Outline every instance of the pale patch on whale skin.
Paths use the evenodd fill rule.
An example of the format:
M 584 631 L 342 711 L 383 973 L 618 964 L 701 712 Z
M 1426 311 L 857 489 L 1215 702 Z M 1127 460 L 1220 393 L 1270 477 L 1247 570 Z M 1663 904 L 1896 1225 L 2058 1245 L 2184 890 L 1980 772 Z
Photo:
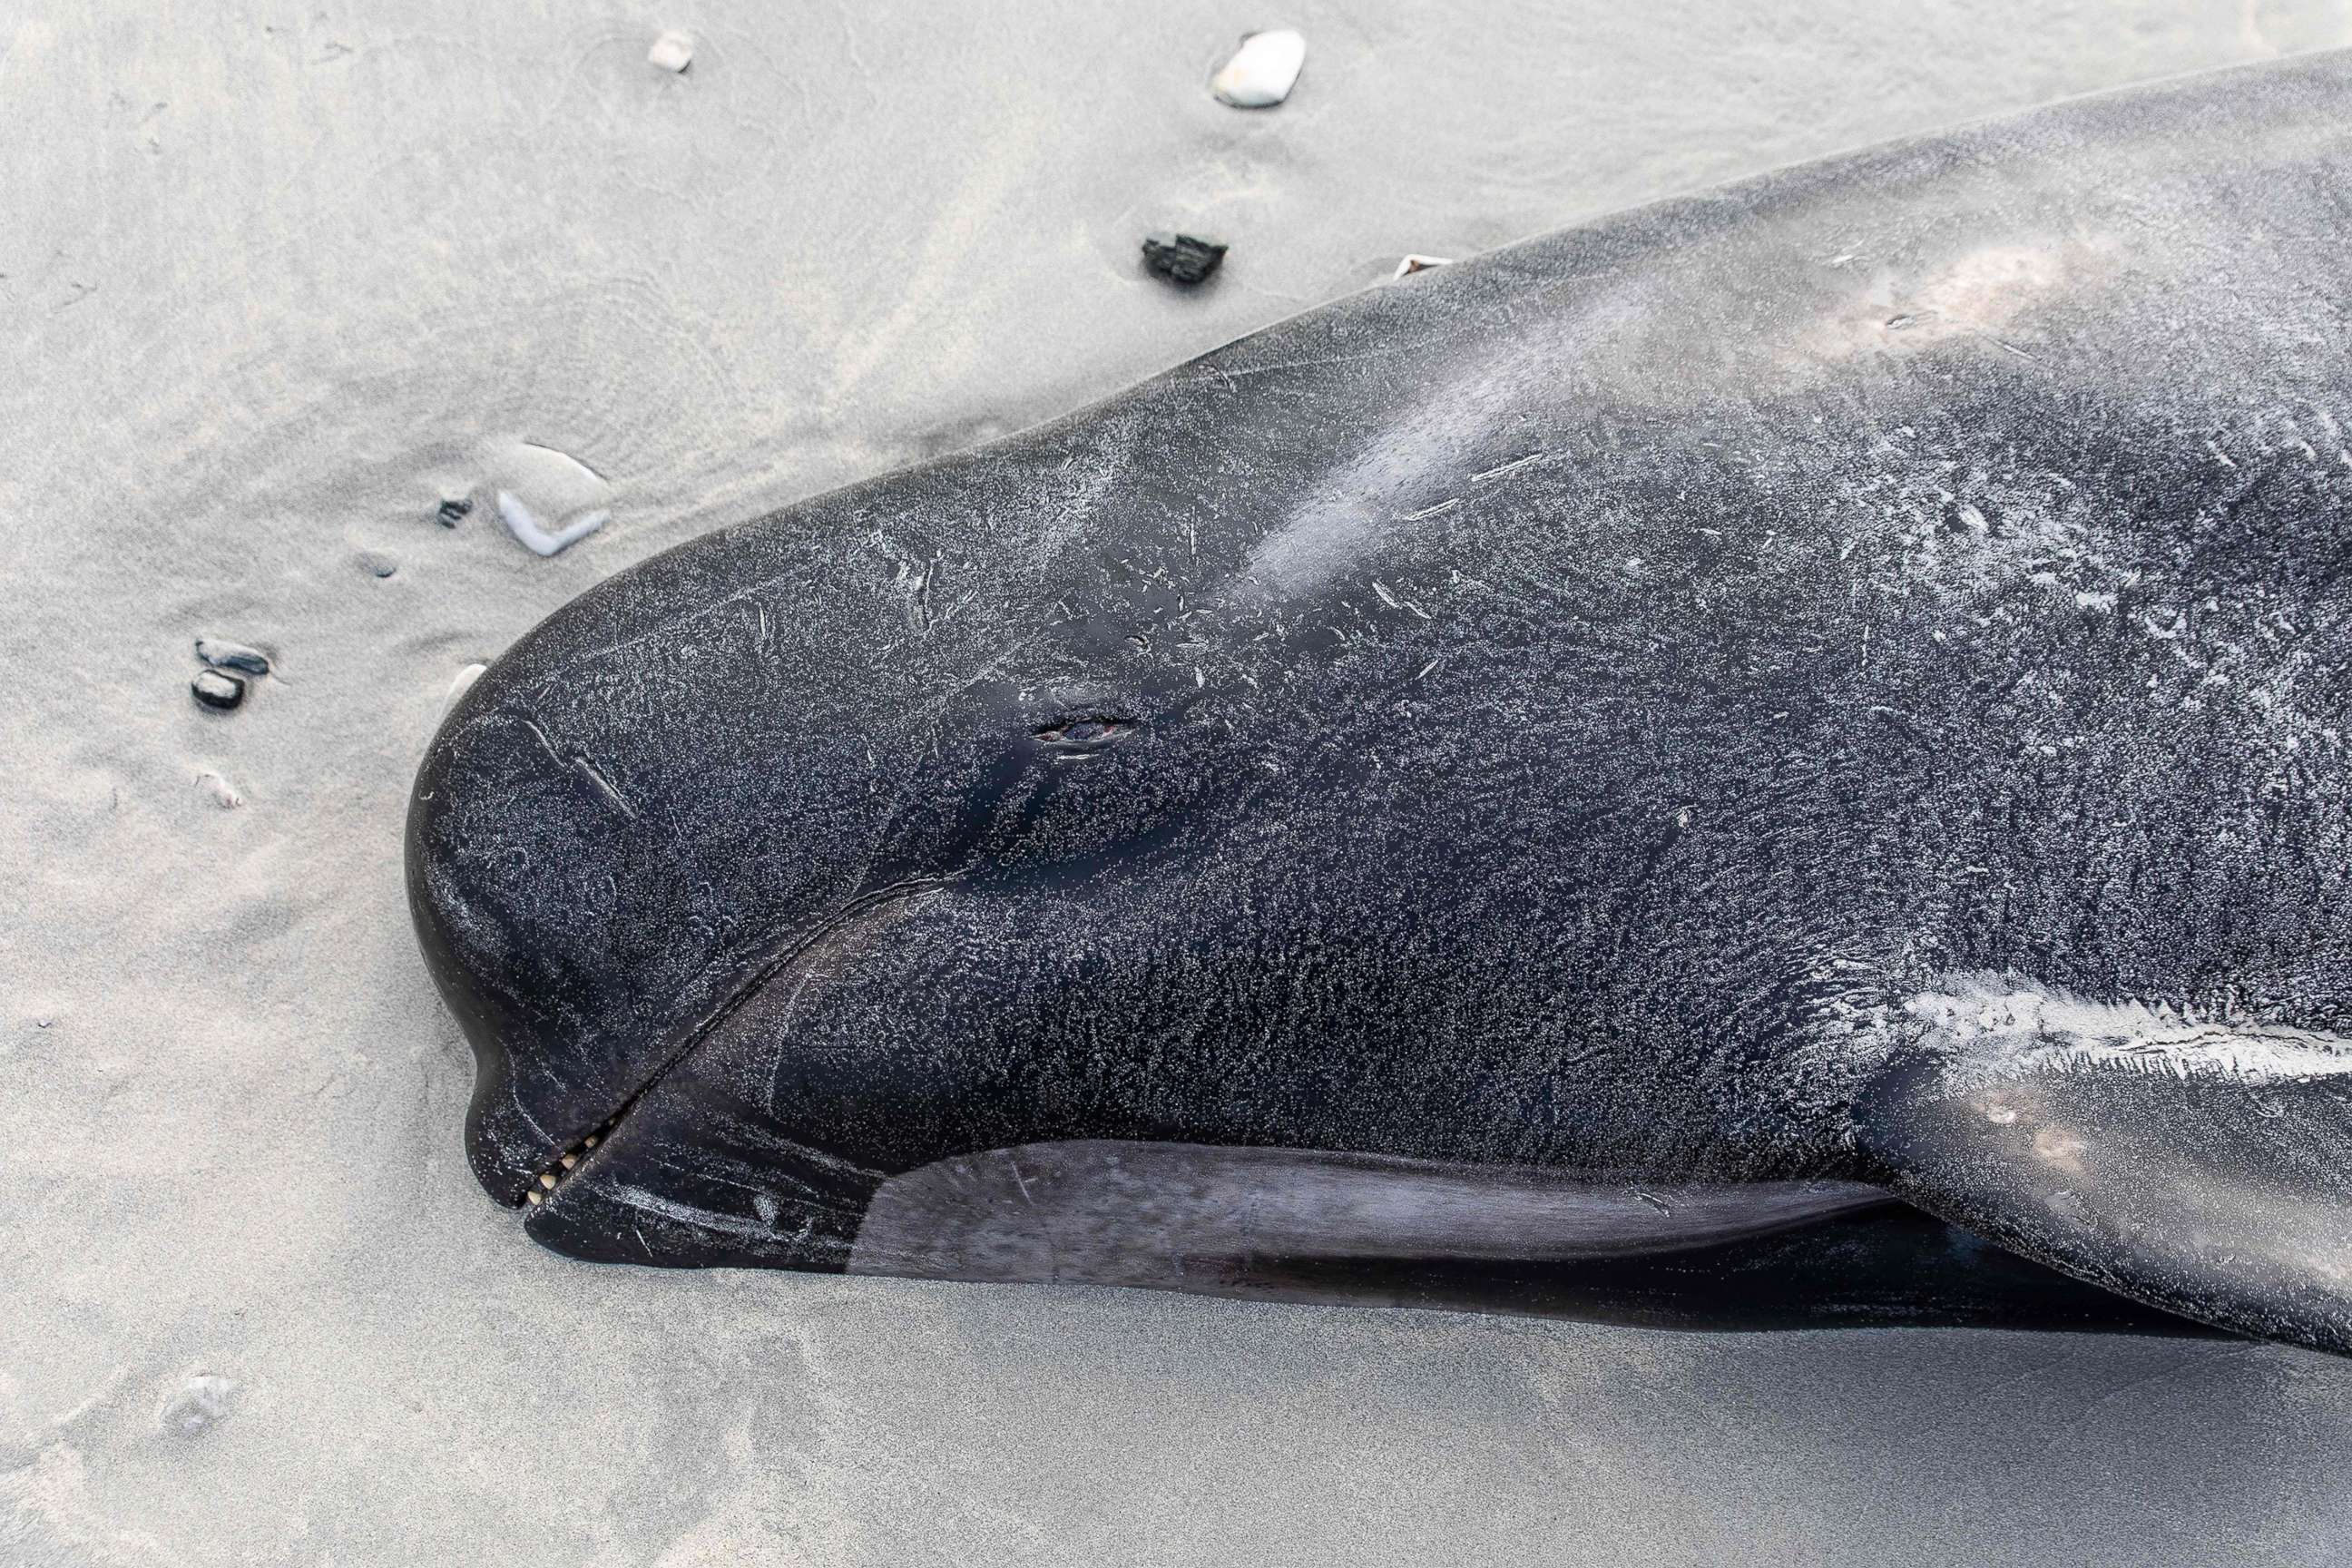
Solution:
M 1923 1044 L 1945 1058 L 1945 1081 L 1955 1089 L 1974 1089 L 2044 1071 L 2116 1070 L 2186 1079 L 2216 1077 L 2252 1085 L 2307 1082 L 2318 1078 L 2352 1075 L 2352 1039 L 2320 1032 L 2200 1018 L 2193 1013 L 2132 1003 L 2103 1003 L 2000 976 L 1969 976 L 1953 979 L 1948 988 L 1919 993 L 1907 1001 L 1903 1011 L 1926 1030 Z
M 1903 1005 L 1910 1031 L 1876 1091 L 1858 1110 L 1864 1142 L 1892 1168 L 1891 1190 L 1909 1203 L 2105 1288 L 2211 1324 L 2341 1352 L 2352 1352 L 2352 1038 L 2319 1031 L 2205 1017 L 2177 1008 L 2093 1001 L 2011 975 L 1945 976 Z
M 1865 288 L 1848 297 L 1800 338 L 1795 346 L 1800 360 L 1835 363 L 1872 353 L 1908 356 L 1959 340 L 1975 339 L 1995 351 L 2031 361 L 2038 315 L 2052 303 L 2078 307 L 2117 271 L 2117 247 L 2110 237 L 2068 237 L 2040 245 L 1993 244 L 1965 250 L 1928 270 L 1907 275 L 1892 268 L 1878 268 Z
M 1265 529 L 1239 572 L 1218 586 L 1217 594 L 1244 598 L 1303 598 L 1345 575 L 1413 525 L 1490 497 L 1549 465 L 1571 463 L 1573 454 L 1538 444 L 1538 413 L 1570 371 L 1604 382 L 1615 392 L 1646 401 L 1674 401 L 1682 392 L 1660 380 L 1636 350 L 1656 328 L 1664 305 L 1654 279 L 1612 276 L 1589 282 L 1584 294 L 1555 317 L 1523 321 L 1501 350 L 1465 358 L 1451 349 L 1418 356 L 1397 370 L 1419 384 L 1411 410 L 1389 419 L 1347 458 L 1284 495 L 1270 495 Z M 1244 363 L 1203 378 L 1221 381 L 1286 368 Z

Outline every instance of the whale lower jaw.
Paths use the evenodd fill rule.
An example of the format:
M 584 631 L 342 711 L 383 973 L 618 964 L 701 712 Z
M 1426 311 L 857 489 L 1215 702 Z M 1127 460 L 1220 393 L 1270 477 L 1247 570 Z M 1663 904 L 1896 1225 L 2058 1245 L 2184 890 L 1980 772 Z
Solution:
M 830 952 L 865 939 L 924 896 L 952 886 L 947 878 L 912 878 L 861 892 L 786 937 L 769 958 L 751 969 L 710 1016 L 682 1034 L 679 1043 L 663 1052 L 657 1067 L 617 1101 L 603 1119 L 561 1144 L 545 1146 L 533 1164 L 520 1173 L 520 1187 L 492 1193 L 509 1207 L 534 1211 L 543 1206 L 603 1143 L 614 1135 L 643 1100 L 695 1052 L 734 1012 L 771 985 L 783 984 L 788 992 Z M 526 1116 L 529 1126 L 541 1124 Z
M 1286 1294 L 1285 1279 L 1302 1268 L 1400 1259 L 1428 1263 L 1555 1263 L 1690 1250 L 1774 1233 L 1894 1201 L 1881 1187 L 1839 1181 L 1688 1184 L 1612 1180 L 1603 1173 L 1470 1165 L 1319 1151 L 1077 1139 L 994 1150 L 941 1160 L 882 1182 L 870 1201 L 845 1262 L 849 1273 L 994 1282 L 1075 1282 L 1261 1296 Z

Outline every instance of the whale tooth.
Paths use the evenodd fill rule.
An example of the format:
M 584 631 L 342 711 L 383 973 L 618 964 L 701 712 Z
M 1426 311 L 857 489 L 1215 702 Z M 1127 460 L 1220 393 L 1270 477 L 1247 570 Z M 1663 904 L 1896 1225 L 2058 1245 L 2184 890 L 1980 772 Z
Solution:
M 535 1207 L 542 1205 L 543 1201 L 541 1194 L 537 1191 L 530 1191 L 526 1193 L 526 1200 L 529 1205 Z
M 560 1164 L 563 1170 L 568 1171 L 573 1168 L 578 1163 L 579 1156 L 572 1153 L 567 1153 L 560 1159 Z
M 589 1134 L 583 1142 L 583 1147 L 587 1149 L 593 1149 L 600 1142 L 601 1134 Z
M 556 1175 L 551 1172 L 541 1173 L 539 1180 L 541 1186 L 551 1190 L 556 1185 Z

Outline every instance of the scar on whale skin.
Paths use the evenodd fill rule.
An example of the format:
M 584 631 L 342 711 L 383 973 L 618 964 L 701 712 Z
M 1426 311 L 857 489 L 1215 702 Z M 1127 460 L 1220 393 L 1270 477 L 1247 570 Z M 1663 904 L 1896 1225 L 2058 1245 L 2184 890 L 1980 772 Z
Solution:
M 2191 1010 L 2100 1002 L 1995 976 L 1967 976 L 1912 997 L 1904 1011 L 1926 1029 L 1924 1044 L 1945 1058 L 1944 1080 L 1954 1089 L 1972 1089 L 2046 1071 L 2117 1071 L 2190 1078 L 2208 1077 L 2255 1086 L 2352 1075 L 2352 1041 L 2319 1032 L 2200 1018 Z

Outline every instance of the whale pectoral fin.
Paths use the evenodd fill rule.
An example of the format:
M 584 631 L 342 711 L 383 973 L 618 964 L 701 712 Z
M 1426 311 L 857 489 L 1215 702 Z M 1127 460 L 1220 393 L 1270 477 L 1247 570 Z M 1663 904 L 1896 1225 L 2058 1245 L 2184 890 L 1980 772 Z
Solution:
M 1901 1197 L 2026 1256 L 2133 1299 L 2230 1331 L 2352 1354 L 2352 1039 L 2294 1031 L 2213 1026 L 2031 993 L 1998 995 L 1988 990 L 1934 1001 L 1924 1048 L 1893 1064 L 1856 1104 L 1860 1137 Z

